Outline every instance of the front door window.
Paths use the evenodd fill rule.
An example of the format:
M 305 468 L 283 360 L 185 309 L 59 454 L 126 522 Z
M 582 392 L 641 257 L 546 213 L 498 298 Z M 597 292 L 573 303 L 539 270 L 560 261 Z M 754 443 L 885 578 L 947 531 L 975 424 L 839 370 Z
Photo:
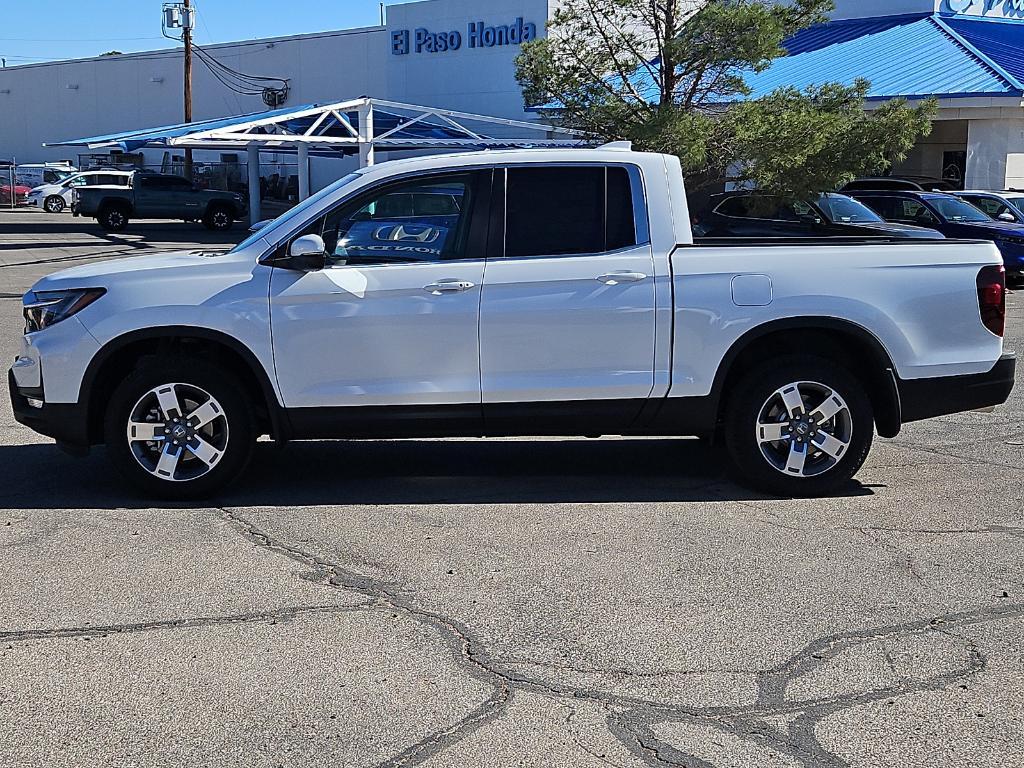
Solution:
M 468 213 L 474 203 L 469 175 L 413 181 L 387 188 L 349 205 L 342 206 L 325 218 L 322 231 L 331 266 L 365 266 L 378 264 L 432 262 L 460 258 L 465 250 L 469 219 Z

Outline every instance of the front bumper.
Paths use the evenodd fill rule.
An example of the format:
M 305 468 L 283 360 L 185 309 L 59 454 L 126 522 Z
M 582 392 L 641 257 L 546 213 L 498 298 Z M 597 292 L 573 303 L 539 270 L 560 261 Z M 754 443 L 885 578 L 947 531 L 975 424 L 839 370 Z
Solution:
M 77 403 L 46 403 L 42 386 L 38 388 L 19 387 L 15 378 L 14 370 L 10 369 L 8 377 L 11 403 L 16 421 L 45 436 L 55 439 L 59 444 L 74 448 L 78 452 L 88 448 L 90 443 L 86 408 Z M 42 404 L 40 408 L 30 404 L 30 399 Z
M 1016 356 L 1010 352 L 1003 355 L 989 372 L 980 374 L 898 381 L 903 423 L 911 422 L 951 414 L 988 408 L 1005 403 L 1014 387 Z

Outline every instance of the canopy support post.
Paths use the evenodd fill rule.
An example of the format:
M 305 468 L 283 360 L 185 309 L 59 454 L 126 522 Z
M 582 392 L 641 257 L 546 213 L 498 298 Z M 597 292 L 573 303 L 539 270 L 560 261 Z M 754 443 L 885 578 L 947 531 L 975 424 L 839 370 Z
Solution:
M 309 144 L 300 141 L 297 146 L 298 182 L 298 197 L 299 201 L 307 199 L 310 195 L 310 175 L 309 152 Z
M 247 147 L 247 162 L 250 224 L 254 224 L 261 220 L 260 157 L 260 149 L 258 144 L 250 143 Z
M 359 147 L 360 167 L 364 168 L 374 165 L 375 160 L 374 145 L 373 106 L 371 101 L 367 100 L 358 106 L 359 134 Z

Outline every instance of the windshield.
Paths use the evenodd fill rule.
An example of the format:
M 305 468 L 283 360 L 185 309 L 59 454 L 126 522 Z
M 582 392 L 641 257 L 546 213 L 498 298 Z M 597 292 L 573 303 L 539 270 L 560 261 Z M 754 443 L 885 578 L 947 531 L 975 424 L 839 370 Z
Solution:
M 325 198 L 332 195 L 340 189 L 360 177 L 359 171 L 347 175 L 308 198 L 253 233 L 229 252 L 233 253 L 244 250 L 260 239 L 270 235 L 293 219 L 300 218 L 305 211 L 318 203 Z
M 869 222 L 880 223 L 885 220 L 865 205 L 854 199 L 843 195 L 833 194 L 822 194 L 817 201 L 818 205 L 826 215 L 830 221 L 842 223 L 861 222 Z
M 1024 212 L 1024 196 L 1005 196 L 1005 198 L 1010 204 L 1014 206 L 1019 210 Z
M 971 222 L 986 223 L 991 221 L 990 217 L 974 206 L 962 200 L 952 197 L 928 197 L 928 201 L 935 210 L 946 220 L 952 222 Z

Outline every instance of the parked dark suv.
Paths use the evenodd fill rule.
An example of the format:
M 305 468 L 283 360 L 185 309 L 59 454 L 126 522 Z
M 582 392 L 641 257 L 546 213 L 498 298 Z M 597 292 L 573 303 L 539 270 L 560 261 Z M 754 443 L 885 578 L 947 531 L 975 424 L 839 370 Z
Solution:
M 745 191 L 718 194 L 711 198 L 708 212 L 695 217 L 694 230 L 699 237 L 880 237 L 942 239 L 942 235 L 934 230 L 920 227 L 889 223 L 869 208 L 851 197 L 835 193 L 821 194 L 815 201 L 797 201 Z
M 1024 270 L 1024 225 L 994 220 L 978 208 L 955 196 L 937 192 L 879 191 L 875 192 L 857 192 L 853 195 L 873 209 L 887 221 L 935 228 L 947 237 L 969 239 L 992 240 L 1001 251 L 1008 274 L 1018 279 Z

